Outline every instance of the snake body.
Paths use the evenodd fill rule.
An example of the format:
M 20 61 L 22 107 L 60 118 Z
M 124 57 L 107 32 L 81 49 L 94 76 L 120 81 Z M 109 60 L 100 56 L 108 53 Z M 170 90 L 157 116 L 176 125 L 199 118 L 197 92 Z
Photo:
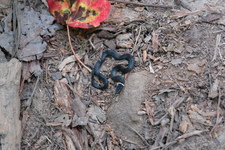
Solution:
M 110 77 L 113 81 L 118 82 L 117 85 L 115 93 L 118 94 L 121 92 L 124 86 L 124 82 L 125 82 L 123 77 L 118 75 L 117 76 L 117 72 L 122 72 L 120 73 L 125 74 L 129 72 L 133 69 L 134 65 L 134 59 L 132 55 L 128 54 L 119 55 L 116 51 L 110 50 L 106 50 L 102 55 L 101 59 L 95 64 L 94 68 L 92 68 L 92 86 L 98 89 L 104 90 L 105 89 L 108 87 L 108 81 L 106 77 L 101 73 L 100 72 L 100 68 L 101 66 L 104 62 L 106 58 L 110 56 L 117 60 L 127 60 L 128 62 L 128 63 L 127 67 L 123 67 L 122 65 L 118 65 L 114 67 L 113 68 L 111 72 Z M 100 79 L 98 80 L 102 80 L 103 84 L 104 85 L 100 85 L 96 84 L 94 77 L 95 76 L 96 76 Z

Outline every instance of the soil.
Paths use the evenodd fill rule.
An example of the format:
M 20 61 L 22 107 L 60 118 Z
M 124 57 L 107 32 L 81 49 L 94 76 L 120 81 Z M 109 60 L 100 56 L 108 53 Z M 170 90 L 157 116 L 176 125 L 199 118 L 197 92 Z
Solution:
M 56 150 L 101 149 L 109 150 L 130 149 L 146 149 L 191 150 L 200 149 L 209 150 L 213 149 L 220 150 L 225 149 L 224 117 L 225 111 L 224 94 L 225 84 L 225 62 L 224 58 L 225 40 L 225 2 L 221 0 L 216 1 L 204 0 L 185 1 L 173 0 L 162 1 L 152 0 L 127 0 L 123 2 L 113 2 L 109 18 L 103 22 L 99 28 L 89 29 L 70 29 L 73 46 L 77 54 L 85 64 L 92 66 L 98 61 L 105 50 L 111 49 L 116 51 L 120 54 L 128 53 L 134 56 L 135 66 L 131 72 L 125 75 L 125 87 L 119 95 L 115 94 L 116 83 L 109 78 L 109 87 L 105 90 L 95 89 L 91 84 L 91 74 L 74 59 L 68 43 L 66 28 L 55 23 L 42 23 L 41 29 L 52 28 L 52 33 L 45 33 L 33 31 L 37 36 L 31 46 L 38 44 L 37 52 L 34 47 L 32 54 L 24 52 L 22 48 L 18 48 L 19 55 L 13 55 L 23 63 L 20 91 L 21 106 L 20 111 L 20 118 L 22 122 L 22 132 L 21 149 L 52 149 Z M 31 12 L 37 15 L 41 12 L 45 14 L 46 19 L 49 15 L 47 7 L 40 1 L 30 2 L 19 1 L 20 5 L 24 5 L 21 10 L 25 10 L 29 6 Z M 126 61 L 118 61 L 108 57 L 101 68 L 101 72 L 108 77 L 112 68 L 117 64 L 126 64 Z M 0 41 L 0 49 L 8 60 L 12 58 L 13 52 L 7 50 L 7 46 L 2 46 Z M 173 8 L 147 7 L 148 4 L 156 4 L 166 6 L 173 6 Z M 26 50 L 32 50 L 27 45 L 23 43 Z M 2 35 L 6 30 L 0 30 Z M 48 47 L 43 52 L 43 46 Z M 141 3 L 146 5 L 139 5 Z

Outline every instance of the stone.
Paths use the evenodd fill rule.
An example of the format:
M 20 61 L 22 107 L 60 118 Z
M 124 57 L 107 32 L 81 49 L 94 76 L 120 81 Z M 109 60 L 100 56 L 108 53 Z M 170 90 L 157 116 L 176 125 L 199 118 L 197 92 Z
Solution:
M 142 71 L 142 72 L 131 73 L 125 83 L 125 87 L 120 96 L 119 94 L 118 100 L 112 104 L 108 111 L 108 119 L 112 124 L 113 129 L 117 135 L 121 137 L 121 138 L 125 138 L 129 140 L 134 141 L 140 144 L 142 144 L 142 140 L 138 136 L 131 128 L 135 129 L 139 134 L 143 129 L 144 120 L 143 120 L 142 116 L 138 115 L 139 110 L 140 112 L 141 105 L 144 100 L 144 93 L 146 85 L 151 78 L 150 73 L 146 71 Z
M 19 120 L 20 114 L 20 101 L 19 92 L 20 84 L 21 70 L 22 64 L 16 59 L 14 58 L 9 61 L 10 62 L 0 63 L 0 117 L 0 145 L 0 149 L 20 150 L 21 138 L 21 121 Z

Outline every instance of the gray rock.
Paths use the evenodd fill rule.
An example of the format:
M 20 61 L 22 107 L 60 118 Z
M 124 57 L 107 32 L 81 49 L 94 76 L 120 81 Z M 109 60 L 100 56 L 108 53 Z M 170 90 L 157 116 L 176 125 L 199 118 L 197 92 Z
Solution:
M 140 144 L 143 142 L 131 128 L 135 129 L 139 133 L 144 130 L 143 129 L 143 125 L 144 121 L 142 117 L 138 115 L 138 111 L 140 110 L 141 104 L 144 100 L 143 98 L 144 96 L 145 87 L 148 82 L 150 74 L 145 71 L 141 71 L 143 72 L 131 73 L 125 83 L 125 88 L 124 90 L 118 98 L 118 102 L 117 100 L 114 104 L 112 104 L 108 111 L 108 118 L 111 123 L 114 130 L 116 134 L 122 138 L 126 138 L 129 140 L 134 141 Z
M 7 62 L 7 58 L 6 60 L 5 55 L 0 49 L 0 63 Z
M 16 59 L 12 59 L 11 61 L 3 63 L 0 63 L 0 126 L 1 144 L 0 149 L 20 150 L 21 136 L 21 121 L 19 120 L 20 114 L 20 105 L 19 90 L 20 86 L 21 66 L 22 66 L 20 62 Z

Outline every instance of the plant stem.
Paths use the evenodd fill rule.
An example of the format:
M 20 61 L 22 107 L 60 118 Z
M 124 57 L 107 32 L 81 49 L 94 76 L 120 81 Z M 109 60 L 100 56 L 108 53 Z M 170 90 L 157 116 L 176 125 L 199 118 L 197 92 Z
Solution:
M 67 31 L 68 37 L 70 48 L 72 52 L 73 53 L 76 60 L 86 69 L 90 72 L 92 72 L 92 70 L 88 67 L 79 59 L 74 50 L 72 45 L 71 40 L 69 29 L 69 27 L 67 24 Z

